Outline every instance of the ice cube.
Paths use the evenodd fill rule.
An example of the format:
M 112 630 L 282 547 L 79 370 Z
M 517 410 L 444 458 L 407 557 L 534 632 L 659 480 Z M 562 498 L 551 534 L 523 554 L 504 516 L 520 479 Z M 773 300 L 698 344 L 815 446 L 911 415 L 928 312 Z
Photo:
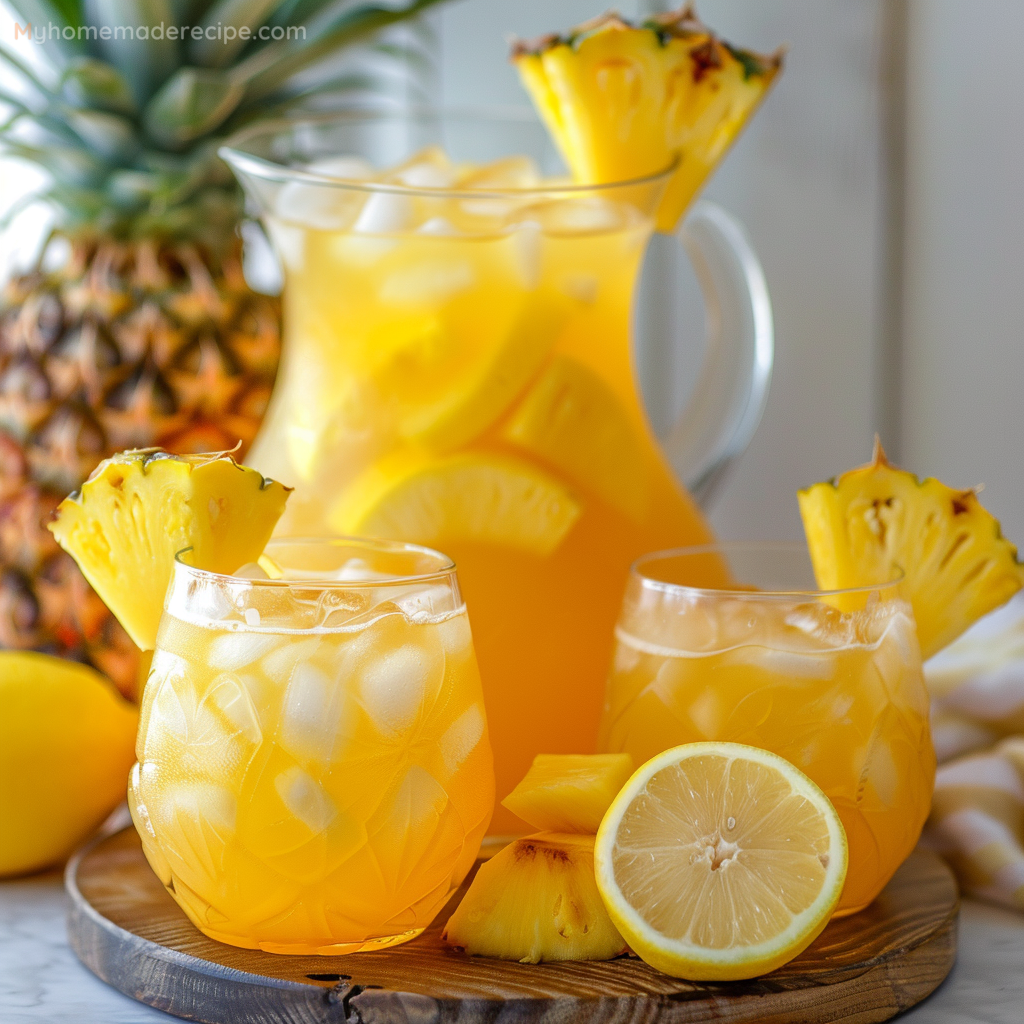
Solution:
M 275 790 L 290 813 L 316 835 L 325 831 L 336 817 L 337 811 L 332 801 L 317 781 L 301 768 L 296 765 L 277 776 L 274 781 Z
M 366 159 L 356 156 L 330 156 L 316 159 L 307 164 L 306 168 L 309 172 L 345 180 L 354 180 L 359 181 L 372 178 L 374 173 L 372 165 Z
M 289 641 L 263 658 L 259 666 L 265 675 L 274 683 L 283 687 L 289 682 L 293 671 L 297 665 L 311 659 L 321 646 L 322 637 L 317 635 L 300 638 L 290 638 Z
M 578 273 L 572 273 L 565 276 L 562 283 L 562 290 L 572 298 L 585 305 L 593 305 L 597 298 L 599 289 L 599 282 L 596 274 Z
M 450 585 L 441 584 L 430 587 L 419 585 L 411 586 L 408 593 L 393 592 L 393 602 L 409 620 L 416 622 L 431 621 L 452 611 L 453 597 Z
M 572 235 L 608 232 L 625 228 L 627 221 L 626 210 L 620 205 L 599 197 L 589 196 L 555 200 L 535 205 L 531 208 L 530 216 L 540 221 L 546 231 L 561 235 Z
M 359 684 L 359 694 L 362 705 L 382 733 L 400 736 L 413 726 L 431 686 L 437 686 L 443 673 L 443 661 L 433 653 L 416 644 L 407 644 L 396 649 L 374 654 L 363 667 Z
M 449 774 L 454 774 L 481 740 L 485 726 L 483 711 L 478 705 L 473 704 L 455 720 L 442 735 L 439 741 L 439 746 L 445 767 Z
M 338 230 L 350 224 L 363 201 L 364 193 L 324 184 L 312 184 L 294 181 L 285 184 L 277 194 L 274 205 L 275 217 L 289 224 L 304 226 L 322 230 Z
M 145 739 L 147 750 L 162 737 L 171 737 L 182 743 L 188 738 L 190 722 L 194 714 L 195 699 L 189 687 L 183 686 L 172 677 L 165 677 L 159 683 L 154 695 L 149 713 Z M 151 757 L 153 753 L 147 752 L 146 756 Z
M 535 289 L 540 281 L 542 265 L 542 251 L 543 241 L 541 224 L 534 220 L 526 220 L 517 224 L 512 234 L 512 243 L 515 269 L 522 286 L 529 291 Z
M 443 261 L 439 260 L 427 260 L 397 269 L 386 277 L 380 289 L 379 296 L 382 302 L 400 306 L 412 306 L 424 304 L 440 304 L 472 286 L 476 280 L 472 265 L 466 260 Z
M 418 152 L 405 163 L 394 170 L 389 177 L 413 188 L 436 189 L 448 188 L 455 183 L 457 174 L 446 154 L 439 146 L 431 146 Z
M 379 235 L 402 232 L 412 224 L 415 211 L 412 199 L 407 195 L 377 191 L 370 194 L 364 203 L 352 228 L 353 233 Z
M 537 188 L 541 182 L 540 173 L 534 160 L 527 156 L 513 156 L 496 160 L 481 167 L 476 167 L 462 177 L 458 184 L 460 188 L 500 191 L 505 189 L 514 190 Z
M 265 221 L 273 247 L 279 259 L 287 271 L 295 273 L 300 272 L 304 269 L 304 256 L 306 233 L 306 228 L 299 226 L 285 223 L 274 217 L 268 216 Z
M 301 763 L 322 767 L 329 763 L 341 741 L 344 728 L 345 688 L 329 678 L 324 672 L 307 662 L 299 662 L 294 666 L 284 698 L 277 740 L 279 745 Z
M 223 632 L 215 638 L 210 648 L 208 659 L 209 666 L 220 671 L 236 671 L 249 665 L 263 657 L 282 643 L 284 639 L 281 635 L 270 633 L 258 633 L 245 630 L 232 630 Z
M 438 236 L 453 236 L 459 234 L 458 230 L 445 218 L 438 215 L 427 220 L 417 228 L 417 233 L 420 234 Z
M 437 633 L 448 658 L 467 658 L 473 654 L 473 639 L 468 614 L 463 610 L 446 618 L 437 623 Z
M 254 580 L 268 580 L 270 578 L 266 571 L 256 562 L 250 562 L 245 564 L 235 571 L 233 575 L 238 578 Z
M 254 748 L 262 742 L 262 732 L 259 715 L 252 702 L 248 689 L 240 683 L 238 679 L 231 675 L 226 674 L 218 677 L 204 700 L 219 711 L 223 719 L 233 731 L 234 739 L 240 740 Z

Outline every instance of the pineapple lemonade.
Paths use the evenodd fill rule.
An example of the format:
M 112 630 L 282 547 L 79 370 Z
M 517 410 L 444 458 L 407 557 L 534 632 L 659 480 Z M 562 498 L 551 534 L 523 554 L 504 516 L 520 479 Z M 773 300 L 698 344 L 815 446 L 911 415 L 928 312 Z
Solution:
M 935 766 L 918 642 L 911 607 L 897 594 L 897 585 L 827 594 L 801 592 L 806 552 L 784 546 L 725 545 L 721 548 L 743 579 L 770 575 L 779 592 L 756 591 L 722 578 L 716 591 L 682 585 L 700 572 L 710 550 L 656 554 L 640 560 L 632 574 L 620 618 L 601 731 L 601 749 L 629 752 L 638 764 L 677 744 L 706 740 L 733 741 L 767 749 L 791 761 L 821 787 L 838 811 L 849 842 L 849 871 L 838 913 L 850 913 L 870 903 L 915 845 L 929 810 Z
M 647 549 L 709 540 L 706 525 L 671 471 L 649 426 L 638 393 L 629 345 L 632 292 L 667 173 L 616 186 L 584 187 L 542 177 L 532 159 L 517 155 L 488 164 L 454 164 L 439 147 L 429 147 L 384 173 L 353 157 L 326 157 L 303 166 L 324 180 L 270 182 L 232 159 L 260 205 L 285 269 L 285 354 L 267 420 L 250 456 L 252 464 L 296 486 L 278 533 L 300 535 L 325 532 L 388 537 L 436 546 L 453 556 L 471 609 L 495 752 L 498 796 L 508 794 L 539 752 L 593 751 L 613 625 L 630 562 Z M 523 829 L 511 813 L 498 806 L 493 831 L 505 833 Z
M 195 925 L 212 938 L 239 946 L 286 953 L 339 953 L 384 947 L 413 938 L 430 922 L 471 868 L 490 819 L 494 795 L 491 751 L 469 623 L 450 561 L 425 549 L 385 542 L 272 542 L 262 563 L 281 579 L 227 577 L 176 565 L 145 693 L 129 793 L 131 810 L 151 866 Z

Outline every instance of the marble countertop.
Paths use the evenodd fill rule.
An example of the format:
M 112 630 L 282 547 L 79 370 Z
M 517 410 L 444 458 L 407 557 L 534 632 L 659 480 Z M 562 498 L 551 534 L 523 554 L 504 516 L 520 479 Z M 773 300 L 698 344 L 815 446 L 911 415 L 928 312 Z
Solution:
M 61 873 L 56 871 L 24 879 L 0 883 L 0 1020 L 5 1024 L 33 1024 L 66 1021 L 76 1024 L 144 1024 L 161 1021 L 168 1024 L 179 1019 L 139 1004 L 99 981 L 77 961 L 66 941 L 64 918 L 66 905 Z M 949 978 L 930 998 L 901 1017 L 908 1024 L 1020 1024 L 1024 1002 L 1024 916 L 966 900 L 961 914 L 958 960 Z

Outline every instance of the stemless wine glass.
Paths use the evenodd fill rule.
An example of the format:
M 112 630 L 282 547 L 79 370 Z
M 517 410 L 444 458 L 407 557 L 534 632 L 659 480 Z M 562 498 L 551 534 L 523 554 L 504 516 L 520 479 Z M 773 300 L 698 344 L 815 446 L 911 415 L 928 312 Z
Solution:
M 439 553 L 409 544 L 351 539 L 309 540 L 272 540 L 262 565 L 276 579 L 222 576 L 188 566 L 188 552 L 178 555 L 144 696 L 129 801 L 147 858 L 170 893 L 200 931 L 225 943 L 274 952 L 335 954 L 389 946 L 414 938 L 427 926 L 472 866 L 491 816 L 494 794 L 493 764 L 471 632 L 452 561 Z
M 816 592 L 807 549 L 788 544 L 723 544 L 649 554 L 633 565 L 618 625 L 601 730 L 601 749 L 630 752 L 638 764 L 677 744 L 703 740 L 735 741 L 771 750 L 798 766 L 826 792 L 841 817 L 849 843 L 849 870 L 838 914 L 851 913 L 869 904 L 915 845 L 929 810 L 935 767 L 920 654 L 911 608 L 900 595 L 899 582 L 834 592 Z M 704 582 L 716 565 L 715 555 L 732 569 L 710 588 Z M 702 587 L 686 585 L 699 578 Z

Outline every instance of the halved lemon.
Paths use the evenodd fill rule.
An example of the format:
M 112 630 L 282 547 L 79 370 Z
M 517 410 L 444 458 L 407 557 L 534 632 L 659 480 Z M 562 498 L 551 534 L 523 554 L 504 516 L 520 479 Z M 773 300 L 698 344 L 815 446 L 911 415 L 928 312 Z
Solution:
M 774 971 L 804 950 L 824 928 L 839 900 L 847 871 L 847 841 L 840 819 L 825 794 L 796 767 L 775 754 L 742 744 L 706 742 L 675 747 L 646 762 L 626 783 L 601 822 L 595 849 L 596 880 L 611 917 L 627 942 L 645 962 L 669 975 L 697 981 L 746 979 Z
M 408 540 L 441 547 L 456 541 L 511 547 L 544 556 L 556 549 L 579 517 L 582 506 L 558 480 L 527 462 L 509 457 L 470 453 L 439 459 L 415 452 L 398 452 L 370 468 L 347 489 L 329 515 L 329 526 L 343 533 Z

